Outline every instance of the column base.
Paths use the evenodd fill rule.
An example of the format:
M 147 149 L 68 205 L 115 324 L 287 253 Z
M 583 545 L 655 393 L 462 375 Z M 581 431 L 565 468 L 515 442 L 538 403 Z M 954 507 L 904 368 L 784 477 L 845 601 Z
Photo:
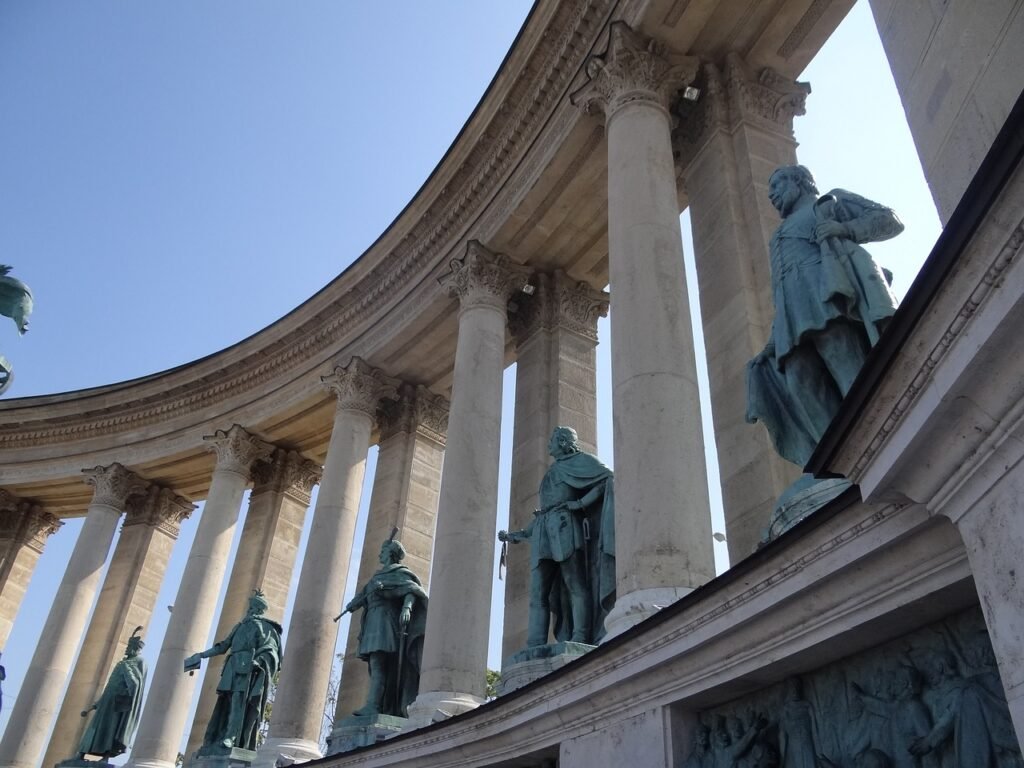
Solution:
M 615 604 L 606 617 L 604 623 L 606 634 L 599 643 L 602 644 L 622 633 L 693 591 L 691 587 L 657 587 L 637 590 L 627 594 L 617 596 Z
M 433 724 L 474 709 L 484 703 L 484 699 L 470 694 L 455 692 L 427 692 L 419 695 L 408 707 L 409 723 L 405 730 L 413 730 Z
M 285 737 L 268 737 L 257 753 L 256 759 L 252 762 L 252 768 L 276 768 L 279 763 L 279 757 L 284 759 L 280 761 L 280 765 L 289 765 L 305 762 L 323 757 L 319 749 L 319 744 L 309 740 Z

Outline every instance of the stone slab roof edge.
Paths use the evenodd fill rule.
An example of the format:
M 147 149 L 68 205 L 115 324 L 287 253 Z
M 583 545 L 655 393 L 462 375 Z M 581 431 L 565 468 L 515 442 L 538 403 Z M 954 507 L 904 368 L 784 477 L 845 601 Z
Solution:
M 951 271 L 965 250 L 1015 170 L 1024 162 L 1024 92 L 1022 92 L 938 239 L 887 328 L 870 354 L 839 410 L 805 467 L 804 471 L 823 478 L 840 476 L 831 470 L 832 463 L 860 416 L 867 408 L 886 375 L 909 340 Z

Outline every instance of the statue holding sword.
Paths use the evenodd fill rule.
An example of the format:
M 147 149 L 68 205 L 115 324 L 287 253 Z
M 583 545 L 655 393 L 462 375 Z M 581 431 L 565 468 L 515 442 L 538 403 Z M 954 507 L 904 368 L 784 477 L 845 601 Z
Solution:
M 418 577 L 400 562 L 407 556 L 403 545 L 395 538 L 397 527 L 382 545 L 379 559 L 382 566 L 359 591 L 335 620 L 348 613 L 363 609 L 358 648 L 359 656 L 369 664 L 370 687 L 365 705 L 355 712 L 355 716 L 386 715 L 406 717 L 406 708 L 417 696 L 427 607 L 427 596 Z
M 529 540 L 531 545 L 531 577 L 527 646 L 547 645 L 552 620 L 555 640 L 596 644 L 603 635 L 603 619 L 615 601 L 614 514 L 613 473 L 597 457 L 580 449 L 576 432 L 572 428 L 561 426 L 554 429 L 548 448 L 554 461 L 543 478 L 539 491 L 540 506 L 527 529 L 511 532 L 499 531 L 498 537 L 503 543 Z

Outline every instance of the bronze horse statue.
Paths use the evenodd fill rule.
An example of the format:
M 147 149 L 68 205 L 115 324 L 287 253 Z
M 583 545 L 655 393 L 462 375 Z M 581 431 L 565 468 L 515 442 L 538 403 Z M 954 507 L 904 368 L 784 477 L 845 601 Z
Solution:
M 24 334 L 28 328 L 28 320 L 33 308 L 33 295 L 30 288 L 21 281 L 9 276 L 10 266 L 0 264 L 0 315 L 12 318 L 20 334 Z M 0 394 L 4 393 L 10 385 L 13 379 L 13 370 L 6 358 L 0 355 Z

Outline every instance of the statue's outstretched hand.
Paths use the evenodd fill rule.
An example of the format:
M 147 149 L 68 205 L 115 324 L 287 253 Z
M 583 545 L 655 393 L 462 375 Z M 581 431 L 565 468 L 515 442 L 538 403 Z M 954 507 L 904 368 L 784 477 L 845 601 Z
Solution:
M 497 535 L 499 542 L 507 542 L 510 538 L 508 532 L 504 530 L 499 530 Z
M 408 607 L 402 607 L 400 614 L 400 623 L 403 628 L 408 625 L 411 619 L 411 609 Z

